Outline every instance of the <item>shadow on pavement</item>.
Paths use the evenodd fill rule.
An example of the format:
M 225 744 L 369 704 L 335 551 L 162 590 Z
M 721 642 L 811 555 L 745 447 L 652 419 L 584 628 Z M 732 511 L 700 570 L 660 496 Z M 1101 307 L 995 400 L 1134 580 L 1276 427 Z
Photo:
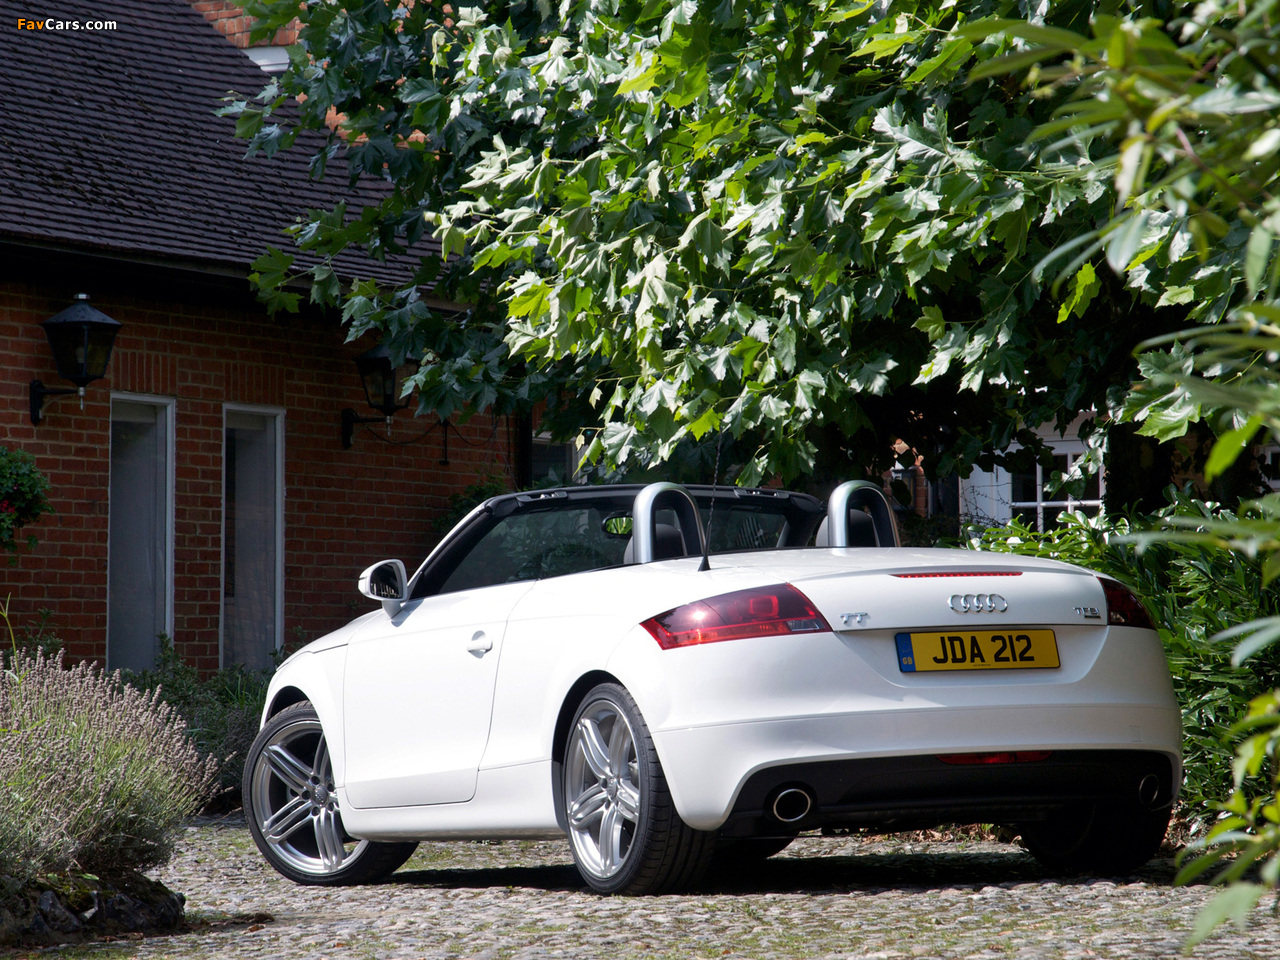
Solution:
M 788 857 L 784 854 L 749 865 L 736 864 L 731 871 L 714 871 L 693 891 L 700 895 L 730 895 L 776 893 L 876 892 L 891 889 L 965 889 L 1007 884 L 1056 882 L 1065 885 L 1086 885 L 1102 880 L 1123 883 L 1143 882 L 1155 886 L 1172 886 L 1176 869 L 1171 859 L 1156 859 L 1134 874 L 1117 877 L 1057 877 L 1026 854 L 1012 849 L 1009 853 L 973 852 L 915 852 L 871 853 L 823 857 Z M 543 867 L 529 866 L 401 870 L 388 883 L 449 888 L 476 888 L 513 887 L 545 891 L 585 892 L 587 888 L 572 865 L 551 865 Z

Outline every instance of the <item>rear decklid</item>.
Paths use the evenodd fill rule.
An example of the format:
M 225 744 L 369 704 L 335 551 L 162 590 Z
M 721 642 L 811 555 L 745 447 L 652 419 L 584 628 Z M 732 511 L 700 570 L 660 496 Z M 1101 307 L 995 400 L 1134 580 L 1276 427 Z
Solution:
M 1101 624 L 1107 612 L 1102 582 L 1090 571 L 1054 561 L 962 550 L 871 550 L 855 548 L 824 551 L 837 566 L 844 560 L 845 569 L 824 572 L 816 568 L 791 578 L 837 631 L 928 629 L 966 629 L 980 625 L 1032 625 Z

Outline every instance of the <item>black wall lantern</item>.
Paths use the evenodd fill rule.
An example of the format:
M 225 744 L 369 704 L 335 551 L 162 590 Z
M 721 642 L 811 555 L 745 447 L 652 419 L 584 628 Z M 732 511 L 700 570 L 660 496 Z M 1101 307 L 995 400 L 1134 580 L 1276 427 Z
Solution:
M 30 418 L 33 425 L 42 423 L 44 403 L 47 397 L 74 394 L 80 395 L 82 410 L 85 389 L 88 384 L 105 376 L 115 337 L 122 324 L 88 304 L 88 294 L 77 294 L 75 303 L 42 323 L 53 353 L 59 376 L 75 384 L 75 388 L 47 388 L 39 379 L 30 382 Z
M 347 450 L 352 446 L 354 429 L 357 424 L 385 422 L 389 429 L 394 413 L 409 407 L 411 400 L 400 400 L 401 380 L 399 369 L 392 364 L 390 351 L 385 344 L 379 344 L 355 358 L 355 363 L 360 374 L 368 405 L 381 413 L 382 417 L 359 417 L 351 407 L 341 410 L 342 446 Z

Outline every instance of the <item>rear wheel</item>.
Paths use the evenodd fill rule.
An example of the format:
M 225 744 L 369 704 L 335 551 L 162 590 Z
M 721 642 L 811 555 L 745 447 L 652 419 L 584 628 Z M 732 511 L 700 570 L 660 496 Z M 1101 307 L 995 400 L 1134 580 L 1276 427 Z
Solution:
M 714 833 L 694 830 L 684 823 L 675 808 L 654 745 L 639 710 L 629 693 L 616 683 L 599 684 L 585 696 L 574 717 L 563 767 L 563 802 L 574 861 L 587 884 L 598 893 L 638 895 L 668 892 L 688 887 L 704 874 L 715 847 Z
M 343 828 L 325 735 L 315 710 L 305 701 L 286 708 L 266 722 L 249 751 L 242 785 L 244 808 L 252 836 L 265 858 L 278 872 L 295 882 L 312 885 L 340 885 L 370 882 L 389 875 L 410 857 L 417 843 L 383 843 L 351 838 Z
M 1172 808 L 1149 810 L 1137 804 L 1118 805 L 1080 804 L 1064 809 L 1045 820 L 1025 823 L 1018 828 L 1029 852 L 1044 865 L 1054 870 L 1075 873 L 1123 874 L 1136 870 L 1156 855 L 1164 839 Z

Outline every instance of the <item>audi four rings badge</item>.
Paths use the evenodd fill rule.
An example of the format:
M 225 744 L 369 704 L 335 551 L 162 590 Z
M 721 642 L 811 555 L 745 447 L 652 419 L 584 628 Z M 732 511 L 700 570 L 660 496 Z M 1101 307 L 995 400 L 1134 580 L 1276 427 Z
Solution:
M 1008 611 L 1008 604 L 1003 596 L 996 594 L 968 594 L 962 595 L 956 594 L 949 597 L 948 605 L 953 612 L 960 613 L 1002 613 Z

